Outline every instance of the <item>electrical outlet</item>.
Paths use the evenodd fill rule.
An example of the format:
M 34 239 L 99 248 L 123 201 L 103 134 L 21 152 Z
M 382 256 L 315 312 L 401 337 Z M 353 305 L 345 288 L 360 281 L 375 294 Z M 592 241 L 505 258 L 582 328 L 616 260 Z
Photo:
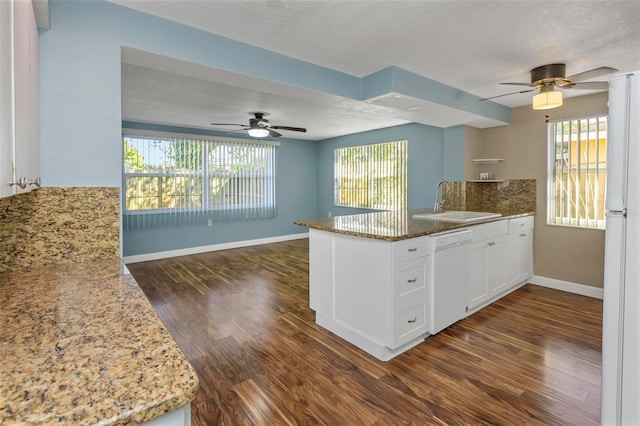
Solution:
M 208 220 L 208 225 L 209 227 L 213 226 L 213 220 L 211 219 Z
M 328 217 L 332 217 L 332 211 L 328 211 Z

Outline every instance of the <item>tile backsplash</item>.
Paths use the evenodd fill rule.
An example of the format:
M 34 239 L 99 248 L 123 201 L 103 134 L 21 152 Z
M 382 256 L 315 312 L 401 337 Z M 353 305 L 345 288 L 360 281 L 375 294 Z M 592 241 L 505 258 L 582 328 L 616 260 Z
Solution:
M 500 182 L 452 182 L 444 187 L 443 197 L 445 209 L 474 211 L 507 210 L 519 211 L 523 210 L 530 211 L 536 211 L 536 179 L 519 179 L 517 180 L 507 180 Z
M 0 272 L 64 263 L 71 263 L 110 258 L 119 257 L 119 231 L 120 227 L 119 208 L 119 187 L 45 187 L 30 192 L 0 199 Z

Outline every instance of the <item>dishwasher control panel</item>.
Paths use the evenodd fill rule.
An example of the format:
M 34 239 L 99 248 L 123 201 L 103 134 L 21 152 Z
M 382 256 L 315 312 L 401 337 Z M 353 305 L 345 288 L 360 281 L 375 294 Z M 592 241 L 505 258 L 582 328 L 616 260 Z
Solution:
M 467 229 L 465 230 L 443 234 L 439 235 L 435 235 L 431 236 L 432 251 L 437 251 L 448 247 L 455 246 L 461 244 L 470 242 L 472 235 L 471 231 Z

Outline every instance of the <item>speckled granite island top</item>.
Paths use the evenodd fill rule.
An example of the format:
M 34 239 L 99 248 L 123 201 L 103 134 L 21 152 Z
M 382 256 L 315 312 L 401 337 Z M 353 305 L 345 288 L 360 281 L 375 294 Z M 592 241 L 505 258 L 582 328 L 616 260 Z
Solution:
M 296 220 L 294 224 L 313 229 L 361 237 L 391 241 L 396 241 L 438 233 L 503 219 L 534 215 L 534 211 L 493 210 L 490 212 L 501 213 L 502 217 L 470 223 L 457 223 L 432 220 L 416 219 L 412 218 L 413 214 L 432 213 L 432 209 L 414 209 L 408 210 L 388 211 L 303 220 Z
M 23 272 L 7 272 L 0 275 L 0 425 L 121 425 L 138 424 L 184 406 L 194 398 L 198 387 L 197 376 L 135 281 L 118 259 L 45 267 Z

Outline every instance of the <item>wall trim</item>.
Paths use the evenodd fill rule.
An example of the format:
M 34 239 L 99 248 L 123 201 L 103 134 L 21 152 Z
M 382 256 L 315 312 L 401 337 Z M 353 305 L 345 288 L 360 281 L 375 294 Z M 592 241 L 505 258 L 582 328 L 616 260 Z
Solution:
M 581 295 L 599 299 L 603 299 L 603 288 L 599 288 L 591 286 L 550 278 L 535 275 L 528 280 L 529 283 L 540 286 L 559 290 Z
M 306 231 L 305 233 L 293 234 L 271 237 L 210 245 L 158 252 L 123 257 L 122 260 L 125 264 L 135 263 L 147 261 L 164 259 L 169 258 L 194 254 L 238 248 L 266 244 L 274 243 L 292 240 L 308 238 L 309 234 Z

